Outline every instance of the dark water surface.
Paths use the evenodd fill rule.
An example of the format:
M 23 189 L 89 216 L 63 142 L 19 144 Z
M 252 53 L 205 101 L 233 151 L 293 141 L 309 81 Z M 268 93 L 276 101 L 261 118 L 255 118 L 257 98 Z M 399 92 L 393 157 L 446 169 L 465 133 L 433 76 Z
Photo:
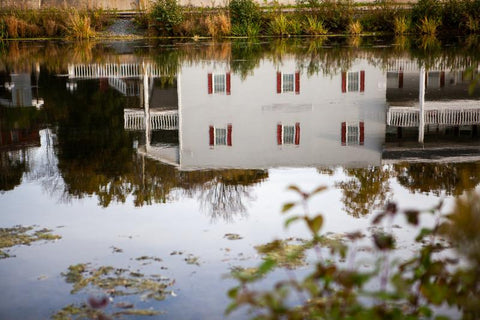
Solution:
M 309 236 L 301 225 L 284 230 L 280 207 L 295 196 L 285 190 L 293 183 L 308 191 L 322 184 L 330 188 L 310 202 L 312 211 L 325 213 L 325 231 L 337 233 L 367 228 L 371 215 L 388 201 L 397 201 L 401 207 L 430 208 L 444 198 L 447 211 L 455 198 L 468 190 L 480 189 L 480 90 L 470 85 L 479 72 L 480 47 L 478 38 L 442 40 L 422 39 L 333 38 L 280 40 L 261 42 L 194 42 L 168 43 L 140 42 L 70 43 L 42 42 L 7 42 L 0 52 L 0 227 L 33 226 L 50 229 L 62 239 L 9 248 L 10 258 L 0 259 L 0 319 L 47 319 L 69 304 L 81 305 L 91 296 L 107 295 L 112 299 L 105 312 L 109 314 L 119 311 L 118 302 L 134 303 L 135 308 L 162 311 L 161 319 L 221 319 L 229 302 L 226 293 L 235 281 L 226 277 L 232 268 L 255 266 L 261 259 L 253 246 L 280 238 Z M 91 285 L 71 294 L 73 287 L 61 274 L 78 263 L 89 263 L 89 271 L 108 266 L 165 278 L 168 288 L 162 301 L 140 294 L 126 296 Z M 412 252 L 408 229 L 399 222 L 398 240 L 404 253 Z M 230 318 L 246 319 L 246 313 L 236 312 Z M 229 234 L 240 236 L 232 241 Z

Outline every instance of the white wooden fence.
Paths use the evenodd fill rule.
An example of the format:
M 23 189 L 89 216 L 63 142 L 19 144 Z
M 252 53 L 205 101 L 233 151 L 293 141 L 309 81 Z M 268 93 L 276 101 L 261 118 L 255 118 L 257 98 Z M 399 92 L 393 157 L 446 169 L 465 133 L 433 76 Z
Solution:
M 453 102 L 439 102 L 425 103 L 425 125 L 450 125 L 454 126 L 463 125 L 476 125 L 480 124 L 480 101 L 457 101 Z M 420 111 L 418 107 L 390 107 L 387 113 L 387 125 L 402 127 L 415 127 L 419 126 L 419 121 Z
M 87 79 L 110 78 L 137 78 L 143 76 L 142 63 L 106 63 L 104 64 L 68 64 L 68 74 L 70 79 Z M 147 73 L 153 77 L 160 77 L 161 73 L 159 69 L 155 64 L 149 63 L 144 65 L 147 69 Z
M 151 130 L 178 130 L 178 110 L 172 110 L 168 111 L 150 111 L 150 118 Z M 127 130 L 145 130 L 145 112 L 141 110 L 124 109 L 124 128 Z

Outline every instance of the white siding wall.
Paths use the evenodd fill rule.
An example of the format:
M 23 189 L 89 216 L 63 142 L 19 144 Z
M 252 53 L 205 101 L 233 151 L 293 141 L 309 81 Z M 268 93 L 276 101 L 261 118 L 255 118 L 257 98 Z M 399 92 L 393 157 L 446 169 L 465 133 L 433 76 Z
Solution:
M 277 68 L 271 61 L 263 60 L 253 74 L 242 81 L 238 74 L 231 73 L 231 95 L 208 94 L 207 73 L 221 73 L 229 71 L 229 64 L 214 62 L 183 66 L 181 77 L 182 102 L 180 108 L 180 165 L 181 169 L 230 167 L 241 168 L 262 168 L 284 166 L 305 166 L 338 165 L 354 166 L 379 165 L 381 161 L 381 149 L 385 134 L 386 74 L 371 66 L 364 60 L 356 60 L 349 71 L 365 70 L 365 89 L 363 93 L 357 92 L 341 93 L 341 73 L 332 76 L 316 75 L 308 77 L 302 72 L 300 76 L 300 94 L 291 93 L 277 94 L 276 83 L 276 70 L 291 73 L 296 71 L 295 59 L 283 59 L 283 64 Z M 365 144 L 361 146 L 341 146 L 341 122 L 356 122 L 363 121 L 365 125 Z M 300 145 L 277 145 L 276 127 L 279 122 L 286 125 L 300 124 Z M 229 123 L 233 124 L 232 146 L 209 146 L 209 126 L 225 127 Z

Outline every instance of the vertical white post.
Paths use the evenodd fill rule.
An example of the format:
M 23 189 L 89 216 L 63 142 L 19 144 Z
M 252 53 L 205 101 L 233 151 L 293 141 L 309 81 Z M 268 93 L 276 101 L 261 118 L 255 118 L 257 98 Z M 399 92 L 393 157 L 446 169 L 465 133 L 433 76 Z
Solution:
M 142 62 L 143 71 L 143 75 L 144 97 L 144 107 L 145 117 L 144 115 L 145 123 L 145 128 L 146 148 L 146 152 L 148 153 L 150 145 L 150 130 L 151 132 L 150 123 L 149 98 L 149 82 L 147 68 L 144 62 Z
M 419 143 L 423 143 L 424 142 L 424 138 L 425 116 L 424 102 L 425 96 L 425 68 L 422 66 L 420 70 L 419 89 L 419 135 L 418 139 Z
M 178 163 L 180 168 L 181 168 L 182 162 L 183 140 L 182 127 L 183 122 L 182 121 L 182 95 L 181 78 L 182 80 L 181 73 L 181 68 L 180 68 L 177 73 L 177 99 L 178 103 L 177 110 L 178 121 L 177 124 L 179 139 Z

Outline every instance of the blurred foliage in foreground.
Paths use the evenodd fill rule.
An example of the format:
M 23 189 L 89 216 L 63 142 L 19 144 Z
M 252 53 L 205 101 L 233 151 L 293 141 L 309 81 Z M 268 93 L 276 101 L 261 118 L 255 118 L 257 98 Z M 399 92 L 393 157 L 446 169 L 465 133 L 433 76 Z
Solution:
M 446 319 L 452 316 L 464 319 L 478 319 L 480 315 L 480 276 L 478 272 L 480 268 L 480 195 L 472 192 L 466 193 L 457 199 L 453 212 L 448 215 L 440 214 L 442 203 L 431 210 L 423 212 L 416 210 L 399 210 L 395 203 L 389 203 L 372 221 L 373 250 L 361 249 L 366 240 L 361 232 L 355 232 L 344 235 L 350 245 L 330 245 L 330 255 L 324 258 L 322 249 L 326 236 L 320 232 L 323 224 L 323 215 L 309 215 L 308 199 L 325 189 L 320 187 L 309 194 L 296 187 L 289 187 L 298 194 L 301 200 L 283 205 L 283 212 L 296 211 L 292 208 L 303 210 L 303 215 L 289 216 L 285 223 L 286 227 L 295 221 L 303 221 L 312 235 L 311 243 L 317 256 L 306 276 L 300 278 L 287 269 L 288 279 L 275 283 L 272 289 L 264 291 L 258 290 L 256 285 L 281 264 L 270 256 L 266 256 L 263 263 L 251 273 L 231 273 L 239 284 L 228 292 L 231 302 L 226 311 L 231 312 L 242 307 L 248 307 L 255 319 Z M 391 227 L 394 219 L 402 216 L 418 233 L 415 240 L 418 248 L 407 260 L 398 261 L 395 257 L 396 240 Z M 368 268 L 354 256 L 368 253 L 375 263 Z M 287 258 L 293 260 L 311 249 L 311 244 L 293 252 Z M 431 227 L 420 227 L 421 216 L 430 215 Z

